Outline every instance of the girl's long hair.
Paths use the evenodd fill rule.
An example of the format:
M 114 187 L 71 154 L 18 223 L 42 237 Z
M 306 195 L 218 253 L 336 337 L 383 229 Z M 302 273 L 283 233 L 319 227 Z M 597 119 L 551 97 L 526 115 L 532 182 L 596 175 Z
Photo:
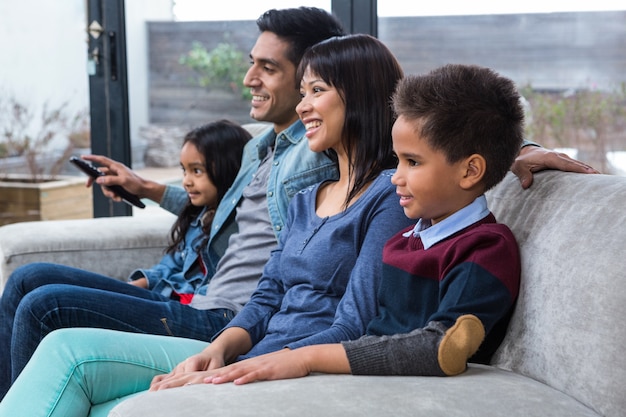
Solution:
M 244 146 L 252 136 L 246 129 L 231 121 L 223 119 L 196 128 L 187 133 L 183 141 L 183 146 L 189 142 L 197 148 L 198 152 L 204 156 L 207 175 L 216 187 L 217 191 L 217 206 L 232 184 L 239 170 Z M 191 224 L 205 207 L 194 206 L 189 200 L 172 227 L 170 234 L 170 243 L 165 253 L 174 253 L 185 240 L 185 236 Z M 210 221 L 216 207 L 208 207 L 209 218 L 203 220 L 203 229 L 207 239 L 210 231 Z
M 346 205 L 365 187 L 385 169 L 396 167 L 392 147 L 391 132 L 395 116 L 390 101 L 397 83 L 404 75 L 399 63 L 389 49 L 379 40 L 369 35 L 357 34 L 330 38 L 314 46 L 305 53 L 298 68 L 297 80 L 301 79 L 307 68 L 326 82 L 337 89 L 345 105 L 345 121 L 342 134 L 342 140 L 350 162 L 349 174 L 354 184 L 347 197 Z M 336 154 L 329 150 L 329 156 L 336 161 Z

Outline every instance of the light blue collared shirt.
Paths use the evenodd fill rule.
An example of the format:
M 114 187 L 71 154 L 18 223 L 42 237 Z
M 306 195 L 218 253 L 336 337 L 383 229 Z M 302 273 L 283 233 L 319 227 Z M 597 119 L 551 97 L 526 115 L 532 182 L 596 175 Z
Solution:
M 487 216 L 490 212 L 487 206 L 487 201 L 484 194 L 475 199 L 472 203 L 464 207 L 437 224 L 431 225 L 430 219 L 420 219 L 412 230 L 405 233 L 403 236 L 408 237 L 412 236 L 421 238 L 425 250 L 426 250 L 441 241 Z

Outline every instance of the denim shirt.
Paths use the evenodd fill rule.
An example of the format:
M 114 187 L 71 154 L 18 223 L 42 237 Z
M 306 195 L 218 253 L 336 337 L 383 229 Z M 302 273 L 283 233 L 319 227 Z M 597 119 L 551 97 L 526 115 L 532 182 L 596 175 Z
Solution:
M 211 234 L 208 244 L 208 261 L 206 265 L 209 277 L 213 275 L 216 265 L 227 248 L 230 235 L 238 231 L 235 219 L 235 211 L 242 197 L 243 191 L 252 179 L 273 141 L 275 151 L 268 180 L 267 191 L 268 211 L 277 240 L 285 224 L 289 202 L 294 195 L 302 189 L 325 180 L 338 178 L 338 168 L 325 154 L 313 152 L 309 149 L 303 124 L 298 120 L 277 135 L 270 129 L 251 139 L 244 148 L 241 168 L 232 186 L 225 194 L 216 211 L 211 230 Z M 187 197 L 186 193 L 179 187 L 168 185 L 161 202 L 161 207 L 175 214 L 181 209 Z
M 204 279 L 205 275 L 197 262 L 198 258 L 197 248 L 202 242 L 202 225 L 201 218 L 206 211 L 206 207 L 191 223 L 185 235 L 184 242 L 180 244 L 176 251 L 172 253 L 165 254 L 162 258 L 159 263 L 151 268 L 143 268 L 137 269 L 130 274 L 129 281 L 139 279 L 145 276 L 148 282 L 148 288 L 169 298 L 174 290 L 179 294 L 193 294 L 197 288 L 199 288 Z

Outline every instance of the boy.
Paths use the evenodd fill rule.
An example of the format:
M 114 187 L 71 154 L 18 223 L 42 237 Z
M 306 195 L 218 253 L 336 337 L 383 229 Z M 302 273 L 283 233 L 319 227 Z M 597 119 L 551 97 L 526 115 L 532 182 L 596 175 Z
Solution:
M 406 216 L 419 220 L 413 228 L 401 232 L 388 240 L 383 253 L 383 274 L 379 295 L 379 314 L 369 325 L 366 337 L 340 344 L 311 346 L 254 358 L 218 370 L 204 382 L 218 383 L 230 381 L 240 384 L 262 379 L 276 379 L 303 376 L 313 372 L 383 375 L 455 375 L 464 371 L 468 359 L 478 352 L 473 360 L 486 361 L 501 341 L 519 289 L 520 262 L 517 244 L 509 228 L 497 222 L 487 207 L 484 193 L 503 179 L 518 151 L 523 136 L 523 111 L 513 82 L 486 68 L 462 65 L 447 65 L 422 76 L 410 76 L 400 82 L 392 100 L 397 117 L 392 133 L 394 150 L 398 158 L 398 169 L 392 178 Z

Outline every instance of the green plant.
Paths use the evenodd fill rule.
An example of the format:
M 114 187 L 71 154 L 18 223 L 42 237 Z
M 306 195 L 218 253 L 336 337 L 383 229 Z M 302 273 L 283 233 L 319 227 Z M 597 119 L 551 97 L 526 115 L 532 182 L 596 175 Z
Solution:
M 525 87 L 520 91 L 530 104 L 530 112 L 525 128 L 527 137 L 545 146 L 553 148 L 574 148 L 578 150 L 577 158 L 584 160 L 603 172 L 610 172 L 605 154 L 610 151 L 625 151 L 626 147 L 623 138 L 626 127 L 626 84 L 622 83 L 618 88 L 608 91 L 593 89 L 560 92 L 534 91 L 530 85 Z
M 31 182 L 42 182 L 57 176 L 74 149 L 74 144 L 68 138 L 73 132 L 77 132 L 78 127 L 84 128 L 86 112 L 80 112 L 72 117 L 68 116 L 67 103 L 63 103 L 55 107 L 46 102 L 38 109 L 26 105 L 15 98 L 0 98 L 0 157 L 23 157 L 26 163 Z
M 247 99 L 251 98 L 249 91 L 243 84 L 243 79 L 247 70 L 248 66 L 243 53 L 230 43 L 221 43 L 209 52 L 200 42 L 193 42 L 191 50 L 179 58 L 179 63 L 189 68 L 194 71 L 195 76 L 191 81 L 198 85 L 209 89 L 214 88 L 224 89 L 240 95 L 243 98 Z

